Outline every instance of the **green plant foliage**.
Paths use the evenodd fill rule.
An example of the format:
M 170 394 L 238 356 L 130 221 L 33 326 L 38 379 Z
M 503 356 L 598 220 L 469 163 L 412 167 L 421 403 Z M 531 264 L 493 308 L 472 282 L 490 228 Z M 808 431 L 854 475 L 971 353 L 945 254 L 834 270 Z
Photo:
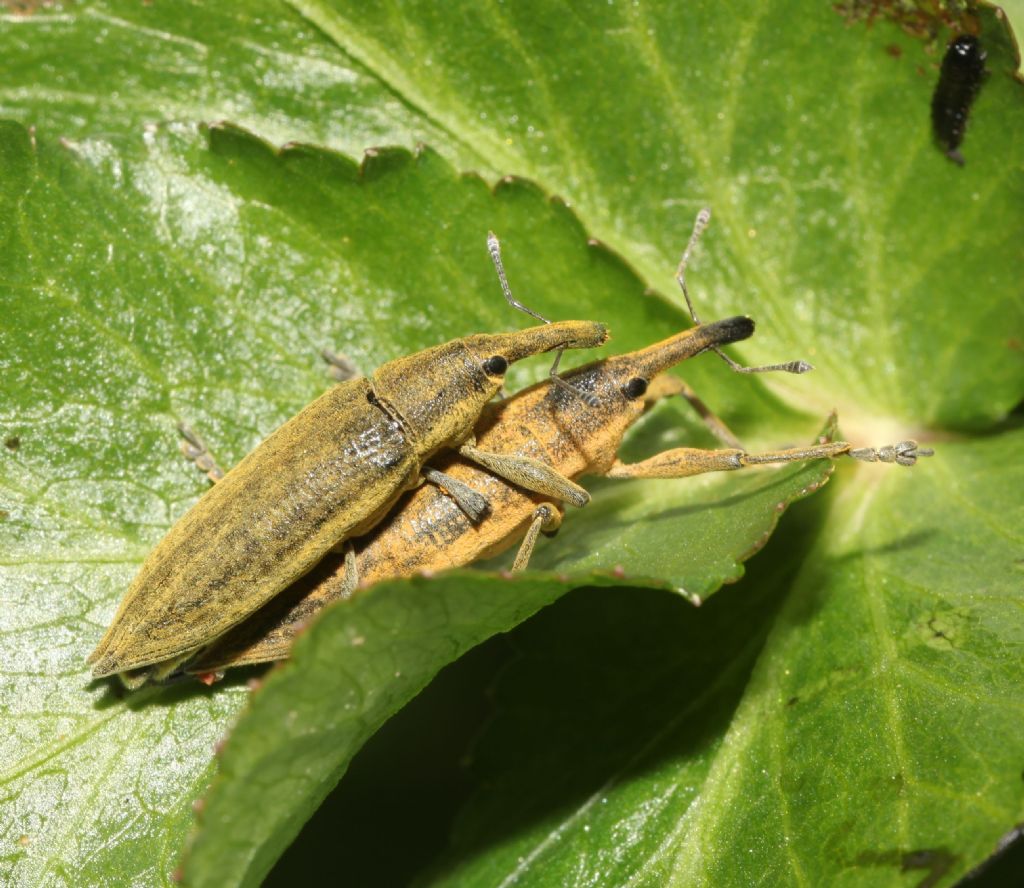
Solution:
M 992 12 L 981 15 L 990 75 L 974 107 L 959 169 L 930 144 L 928 109 L 938 58 L 890 25 L 849 26 L 825 4 L 601 4 L 573 10 L 519 4 L 386 6 L 301 1 L 183 6 L 115 1 L 39 7 L 0 19 L 6 75 L 1 92 L 0 191 L 0 600 L 2 880 L 15 884 L 162 884 L 171 876 L 199 797 L 214 776 L 213 744 L 250 699 L 224 755 L 184 872 L 191 885 L 256 884 L 374 730 L 462 652 L 574 591 L 514 632 L 522 657 L 498 686 L 497 718 L 474 752 L 478 789 L 429 881 L 454 884 L 911 884 L 948 885 L 986 856 L 1023 815 L 1020 640 L 1020 434 L 1006 418 L 1024 391 L 1024 308 L 1020 302 L 1024 120 L 1012 40 Z M 711 356 L 684 368 L 686 378 L 752 447 L 806 441 L 834 406 L 851 441 L 880 445 L 913 435 L 937 444 L 937 457 L 914 468 L 850 466 L 784 536 L 788 549 L 753 561 L 746 580 L 696 609 L 657 585 L 707 599 L 772 532 L 780 509 L 825 481 L 827 465 L 655 484 L 596 482 L 594 500 L 536 553 L 536 573 L 509 583 L 490 572 L 390 583 L 325 616 L 256 695 L 235 678 L 211 689 L 186 684 L 127 695 L 89 679 L 84 661 L 145 554 L 206 485 L 177 455 L 174 423 L 187 419 L 228 466 L 326 385 L 315 354 L 328 345 L 365 367 L 455 336 L 522 324 L 500 298 L 482 241 L 488 228 L 500 233 L 513 289 L 544 315 L 606 320 L 615 339 L 599 356 L 644 345 L 689 324 L 671 276 L 699 206 L 716 213 L 689 274 L 701 316 L 753 315 L 759 333 L 734 353 L 752 363 L 807 357 L 818 367 L 809 377 L 737 378 Z M 707 436 L 683 408 L 666 403 L 626 443 L 629 459 Z M 509 376 L 513 389 L 546 372 L 535 360 Z

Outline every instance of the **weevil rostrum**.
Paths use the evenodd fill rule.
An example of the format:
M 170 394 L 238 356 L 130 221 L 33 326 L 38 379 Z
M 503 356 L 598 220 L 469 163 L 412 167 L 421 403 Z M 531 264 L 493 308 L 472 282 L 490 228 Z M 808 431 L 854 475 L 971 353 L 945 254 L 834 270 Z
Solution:
M 471 335 L 383 364 L 370 377 L 350 380 L 333 387 L 274 432 L 219 481 L 174 526 L 145 560 L 96 650 L 89 658 L 95 678 L 118 673 L 129 687 L 164 676 L 278 594 L 345 540 L 368 531 L 404 491 L 420 482 L 423 464 L 441 449 L 463 445 L 485 405 L 500 391 L 508 365 L 528 356 L 554 350 L 596 347 L 607 341 L 606 327 L 592 321 L 561 321 L 508 333 Z M 522 460 L 508 459 L 488 463 L 499 471 L 517 463 L 516 480 L 536 478 L 544 490 L 552 480 L 546 465 L 524 466 Z M 468 442 L 460 449 L 470 460 L 482 457 Z M 510 298 L 513 306 L 538 316 Z
M 855 448 L 847 442 L 830 442 L 808 447 L 749 454 L 737 445 L 718 450 L 674 448 L 635 464 L 622 463 L 616 455 L 626 431 L 656 400 L 680 393 L 700 410 L 714 433 L 732 445 L 731 434 L 704 407 L 683 382 L 663 372 L 695 355 L 751 336 L 754 322 L 741 316 L 692 328 L 639 351 L 602 360 L 565 374 L 571 385 L 595 396 L 597 408 L 583 410 L 577 398 L 546 381 L 486 409 L 475 429 L 479 445 L 490 452 L 526 455 L 546 463 L 570 478 L 598 474 L 616 478 L 679 478 L 709 472 L 738 470 L 750 466 L 846 456 L 859 460 L 913 465 L 918 457 L 932 454 L 909 441 L 883 448 Z M 357 575 L 363 584 L 460 566 L 494 555 L 523 540 L 512 569 L 525 568 L 539 533 L 556 529 L 562 520 L 562 504 L 521 489 L 453 454 L 436 463 L 446 476 L 474 489 L 491 504 L 490 516 L 476 524 L 437 488 L 425 486 L 409 493 L 385 522 L 354 544 L 345 557 L 333 555 L 262 610 L 234 628 L 185 667 L 189 673 L 210 675 L 231 667 L 284 659 L 296 634 L 323 606 L 352 596 Z M 772 367 L 800 373 L 807 366 L 797 362 Z M 680 266 L 680 283 L 686 295 L 684 271 L 689 246 Z M 690 247 L 708 219 L 701 213 Z M 766 369 L 734 366 L 740 373 Z

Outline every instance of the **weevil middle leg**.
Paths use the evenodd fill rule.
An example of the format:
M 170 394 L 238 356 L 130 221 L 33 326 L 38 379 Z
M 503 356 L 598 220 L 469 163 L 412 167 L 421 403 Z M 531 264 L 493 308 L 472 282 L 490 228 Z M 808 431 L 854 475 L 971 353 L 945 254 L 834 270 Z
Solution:
M 213 482 L 221 480 L 224 476 L 224 472 L 210 453 L 205 443 L 191 427 L 183 422 L 179 422 L 177 428 L 182 440 L 178 443 L 181 453 L 201 471 L 207 474 L 208 478 Z

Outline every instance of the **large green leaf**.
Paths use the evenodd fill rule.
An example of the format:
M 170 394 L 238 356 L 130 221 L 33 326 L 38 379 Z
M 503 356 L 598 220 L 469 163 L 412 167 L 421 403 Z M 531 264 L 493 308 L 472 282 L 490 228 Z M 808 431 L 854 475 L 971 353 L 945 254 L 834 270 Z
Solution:
M 974 444 L 947 444 L 926 481 L 890 474 L 857 486 L 853 477 L 837 478 L 825 507 L 810 512 L 821 523 L 808 558 L 775 557 L 777 570 L 740 600 L 717 597 L 698 612 L 686 612 L 660 597 L 632 602 L 614 590 L 577 596 L 516 634 L 522 658 L 502 676 L 498 691 L 499 715 L 473 756 L 479 794 L 462 818 L 455 851 L 434 884 L 649 885 L 793 884 L 888 885 L 946 884 L 994 849 L 996 840 L 1024 815 L 1020 786 L 1020 559 L 1024 505 L 1007 502 L 1001 488 L 1022 489 L 1024 432 L 1017 430 Z
M 508 234 L 508 265 L 524 297 L 560 318 L 584 302 L 613 325 L 624 348 L 685 325 L 679 311 L 642 293 L 642 285 L 606 250 L 590 248 L 572 215 L 531 186 L 510 182 L 493 194 L 479 179 L 458 176 L 437 155 L 382 152 L 360 167 L 342 157 L 300 147 L 280 155 L 241 131 L 171 126 L 135 139 L 52 144 L 8 123 L 0 132 L 5 179 L 3 488 L 4 708 L 11 727 L 2 764 L 15 845 L 5 865 L 10 879 L 44 883 L 65 871 L 76 881 L 165 878 L 189 823 L 191 803 L 210 779 L 212 746 L 246 695 L 238 685 L 215 691 L 178 687 L 119 699 L 105 683 L 90 685 L 83 662 L 148 548 L 206 485 L 176 454 L 174 423 L 183 419 L 199 427 L 228 465 L 326 384 L 315 353 L 321 344 L 341 346 L 365 367 L 462 332 L 513 326 L 515 320 L 499 294 L 482 241 L 489 224 Z M 761 499 L 748 508 L 741 483 L 732 510 L 744 518 L 709 577 L 694 575 L 694 588 L 704 595 L 736 572 L 736 561 L 774 526 L 775 508 L 822 481 L 822 465 L 782 476 L 760 476 Z M 426 677 L 486 632 L 474 628 L 433 654 Z M 771 401 L 749 385 L 747 404 L 767 413 Z M 712 375 L 729 375 L 717 361 L 706 359 Z M 379 724 L 386 710 L 364 715 L 367 724 Z M 571 585 L 545 586 L 550 599 Z
M 246 695 L 237 685 L 212 691 L 176 688 L 118 701 L 80 666 L 140 559 L 203 487 L 174 459 L 173 422 L 186 418 L 228 464 L 323 387 L 314 353 L 324 344 L 343 348 L 364 366 L 475 329 L 510 328 L 480 237 L 489 227 L 505 238 L 507 264 L 517 293 L 537 308 L 556 316 L 595 316 L 612 324 L 617 351 L 650 341 L 686 323 L 669 302 L 641 297 L 646 286 L 674 294 L 670 275 L 697 206 L 716 211 L 690 281 L 707 317 L 749 311 L 762 323 L 758 337 L 741 351 L 758 361 L 807 356 L 819 366 L 813 377 L 772 380 L 772 390 L 816 417 L 798 424 L 756 380 L 737 379 L 709 359 L 686 376 L 750 442 L 805 439 L 825 410 L 838 405 L 846 433 L 864 443 L 885 443 L 914 430 L 984 430 L 1021 399 L 1024 310 L 1019 297 L 1022 190 L 1020 85 L 1008 73 L 1017 68 L 998 21 L 982 17 L 991 72 L 972 115 L 962 170 L 929 145 L 928 109 L 937 56 L 880 21 L 871 30 L 846 25 L 825 5 L 608 5 L 578 11 L 464 4 L 401 9 L 300 2 L 214 6 L 87 2 L 0 21 L 7 73 L 0 111 L 36 128 L 4 130 L 0 140 L 0 449 L 4 710 L 11 725 L 2 760 L 9 880 L 31 883 L 158 882 L 167 876 L 187 819 L 212 770 L 208 750 Z M 917 512 L 937 522 L 962 502 L 948 448 L 972 468 L 985 502 L 974 507 L 996 534 L 1011 528 L 1013 454 L 988 440 L 941 447 L 938 460 L 901 478 L 874 467 L 840 480 L 843 490 L 821 514 L 822 539 L 802 548 L 794 589 L 747 618 L 771 630 L 749 683 L 742 662 L 706 695 L 717 709 L 693 726 L 708 745 L 666 763 L 667 778 L 710 763 L 697 803 L 710 813 L 692 829 L 708 839 L 704 861 L 682 860 L 658 872 L 744 883 L 716 817 L 729 816 L 770 766 L 734 773 L 714 756 L 741 738 L 762 762 L 762 738 L 749 728 L 788 669 L 826 684 L 833 661 L 807 655 L 795 642 L 804 635 L 827 642 L 836 662 L 873 663 L 844 631 L 845 575 L 829 564 L 872 564 L 869 635 L 887 668 L 900 652 L 920 598 L 947 599 L 943 583 L 963 586 L 968 601 L 949 619 L 972 639 L 986 590 L 1004 582 L 993 568 L 998 549 L 974 535 L 966 551 L 952 532 L 899 536 L 881 546 L 873 534 L 914 495 Z M 907 789 L 893 841 L 884 845 L 874 822 L 888 822 L 888 801 L 870 788 L 892 777 L 883 753 L 923 722 L 965 724 L 998 738 L 1020 692 L 1000 685 L 1022 625 L 1017 601 L 993 602 L 980 621 L 989 643 L 969 652 L 978 669 L 966 674 L 998 703 L 966 715 L 962 697 L 889 693 L 885 721 L 823 693 L 825 716 L 801 723 L 766 719 L 767 747 L 806 780 L 775 791 L 781 803 L 799 802 L 782 832 L 794 849 L 785 880 L 835 881 L 837 858 L 819 849 L 841 803 L 853 820 L 841 824 L 856 852 L 837 862 L 847 880 L 879 878 L 878 861 L 944 847 L 954 861 L 935 878 L 948 885 L 1020 818 L 1021 788 L 999 762 L 1021 756 L 1021 740 L 942 747 L 948 769 L 929 777 L 934 800 Z M 687 507 L 720 496 L 725 508 L 741 507 L 743 479 L 652 486 L 604 485 L 590 514 L 573 515 L 562 538 L 537 553 L 544 565 L 612 566 L 632 558 L 690 592 L 735 573 L 735 557 L 747 550 L 704 526 L 704 535 L 724 544 L 726 571 L 681 578 L 660 555 L 671 538 L 653 509 Z M 276 676 L 229 750 L 193 861 L 200 876 L 240 858 L 258 859 L 257 874 L 376 722 L 488 628 L 437 637 L 418 682 L 374 688 L 389 700 L 278 818 L 288 824 L 267 846 L 261 829 L 220 854 L 215 835 L 246 834 L 247 819 L 263 813 L 235 784 L 274 723 L 261 722 L 316 661 Z M 428 142 L 439 154 L 380 151 L 360 170 L 343 156 L 303 147 L 280 154 L 230 127 L 197 134 L 197 121 L 227 118 L 281 144 L 295 138 L 356 156 L 372 144 Z M 497 818 L 483 847 L 470 840 L 448 865 L 456 872 L 511 874 L 502 845 L 516 841 L 518 826 Z M 757 873 L 778 871 L 772 823 L 743 826 L 743 857 Z M 642 454 L 682 442 L 679 415 L 671 405 L 629 446 Z M 453 170 L 525 174 L 570 200 L 576 217 L 523 182 L 497 190 Z M 834 740 L 873 720 L 889 746 L 868 758 Z M 980 784 L 994 800 L 986 817 L 938 818 Z M 610 828 L 601 845 L 636 873 L 644 852 Z M 886 588 L 885 578 L 913 565 L 943 564 L 917 587 Z M 652 838 L 667 847 L 690 820 L 649 824 Z M 632 539 L 617 553 L 609 522 L 632 517 Z M 606 241 L 637 270 L 584 245 L 585 233 Z M 908 787 L 938 745 L 906 759 Z M 840 800 L 829 808 L 824 792 L 799 793 L 828 776 Z M 625 686 L 644 679 L 643 664 L 630 663 L 619 675 Z M 629 804 L 611 805 L 608 820 L 632 823 Z M 944 662 L 924 663 L 922 675 L 945 683 Z M 743 538 L 768 530 L 774 518 L 754 519 Z M 325 640 L 356 615 L 323 622 Z M 548 813 L 572 805 L 573 791 L 554 799 Z M 661 617 L 636 605 L 637 626 Z
M 724 12 L 717 3 L 600 4 L 578 11 L 537 5 L 411 4 L 405 6 L 304 0 L 179 8 L 114 0 L 8 20 L 8 65 L 16 75 L 0 87 L 0 108 L 59 136 L 134 133 L 152 121 L 231 118 L 275 141 L 319 141 L 357 156 L 369 144 L 427 142 L 462 168 L 526 175 L 571 201 L 590 233 L 609 242 L 653 284 L 670 292 L 672 271 L 697 207 L 710 204 L 718 214 L 711 261 L 701 266 L 701 281 L 722 313 L 757 311 L 773 332 L 748 350 L 757 361 L 808 352 L 819 368 L 813 393 L 794 381 L 782 390 L 820 413 L 839 405 L 848 424 L 869 422 L 880 413 L 908 423 L 976 424 L 996 418 L 1016 403 L 1024 369 L 984 337 L 990 325 L 1006 326 L 1004 297 L 1015 284 L 1011 266 L 988 264 L 980 277 L 963 255 L 1020 250 L 1020 240 L 1005 220 L 1019 205 L 1019 147 L 1024 131 L 1013 47 L 1001 23 L 989 12 L 982 19 L 991 75 L 972 113 L 964 170 L 957 170 L 930 144 L 929 107 L 937 69 L 936 50 L 880 22 L 870 32 L 846 24 L 827 4 L 747 1 Z M 947 304 L 934 294 L 956 290 L 962 298 Z M 982 371 L 977 377 L 958 372 L 967 361 Z

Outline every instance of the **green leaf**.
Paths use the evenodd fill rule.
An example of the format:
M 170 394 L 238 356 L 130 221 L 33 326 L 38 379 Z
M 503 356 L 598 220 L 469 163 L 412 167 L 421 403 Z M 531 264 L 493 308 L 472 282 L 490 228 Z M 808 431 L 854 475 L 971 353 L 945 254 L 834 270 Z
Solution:
M 768 801 L 801 803 L 781 827 L 794 851 L 779 870 L 777 820 L 743 820 L 742 849 L 723 840 L 721 820 L 774 772 L 709 770 L 697 801 L 707 854 L 663 869 L 742 885 L 745 867 L 790 881 L 866 880 L 920 850 L 948 850 L 934 884 L 948 884 L 973 865 L 1020 816 L 1022 785 L 1002 765 L 1024 751 L 1004 724 L 1021 700 L 999 675 L 1012 674 L 1020 611 L 985 612 L 985 645 L 969 649 L 970 676 L 996 703 L 965 715 L 962 696 L 891 695 L 884 711 L 827 700 L 830 720 L 766 720 L 764 742 L 751 715 L 795 665 L 808 684 L 828 679 L 831 659 L 807 657 L 792 638 L 824 639 L 837 663 L 892 662 L 920 599 L 945 601 L 958 583 L 973 614 L 1000 580 L 1005 553 L 976 536 L 959 566 L 960 539 L 950 531 L 879 546 L 875 532 L 912 499 L 863 491 L 905 486 L 925 518 L 941 522 L 964 496 L 939 464 L 972 467 L 978 522 L 1012 542 L 1013 487 L 988 432 L 1022 397 L 1024 312 L 1019 296 L 1022 112 L 1012 42 L 992 12 L 981 14 L 991 73 L 973 110 L 960 170 L 931 146 L 927 115 L 938 59 L 889 25 L 848 26 L 829 8 L 780 1 L 735 7 L 607 4 L 576 13 L 521 6 L 372 7 L 308 2 L 181 7 L 123 1 L 40 9 L 0 20 L 6 71 L 0 110 L 36 130 L 0 130 L 0 428 L 0 512 L 1 619 L 2 708 L 11 727 L 0 759 L 9 837 L 0 870 L 9 882 L 159 882 L 167 877 L 194 799 L 212 772 L 208 750 L 247 695 L 241 688 L 172 688 L 122 700 L 88 682 L 82 664 L 141 558 L 204 487 L 175 458 L 173 423 L 187 418 L 228 465 L 324 386 L 314 356 L 324 344 L 343 349 L 363 366 L 475 329 L 511 328 L 480 241 L 488 227 L 501 233 L 513 287 L 534 308 L 561 317 L 588 315 L 611 323 L 616 352 L 644 344 L 686 324 L 671 276 L 699 205 L 716 211 L 689 275 L 698 310 L 707 318 L 748 311 L 760 322 L 758 337 L 738 351 L 749 362 L 809 357 L 819 368 L 805 379 L 736 379 L 710 358 L 685 370 L 688 381 L 753 447 L 805 440 L 823 413 L 837 405 L 846 433 L 860 444 L 885 444 L 905 435 L 965 435 L 907 477 L 877 466 L 848 477 L 818 516 L 822 538 L 803 525 L 784 557 L 799 575 L 792 590 L 774 585 L 772 571 L 708 602 L 724 615 L 701 642 L 742 654 L 695 715 L 678 701 L 699 740 L 749 743 L 755 761 L 792 762 L 805 783 L 782 782 Z M 740 477 L 712 484 L 598 485 L 599 498 L 537 556 L 543 566 L 623 566 L 629 576 L 652 574 L 688 591 L 712 588 L 775 518 L 748 523 L 735 543 L 705 523 L 705 539 L 722 544 L 717 566 L 689 580 L 687 550 L 672 550 L 651 511 L 743 496 Z M 882 752 L 919 724 L 969 726 L 983 741 L 942 745 L 943 765 L 924 782 L 912 756 L 900 805 L 876 790 L 892 777 L 887 759 L 835 742 L 837 725 L 854 733 L 878 723 Z M 883 600 L 889 631 L 860 616 L 878 650 L 873 661 L 835 620 L 850 596 L 842 568 L 870 561 L 867 602 Z M 631 811 L 657 807 L 643 785 L 609 811 L 603 848 L 630 871 L 643 854 L 626 840 Z M 740 588 L 778 596 L 746 619 L 770 634 L 749 684 L 743 668 L 758 652 L 727 641 L 728 615 L 744 620 Z M 227 817 L 236 836 L 263 806 L 233 810 L 211 798 L 205 836 L 211 865 L 254 854 L 262 834 L 219 855 L 214 838 Z M 461 846 L 451 872 L 511 871 L 502 849 L 516 831 L 499 818 L 487 848 Z M 686 440 L 670 406 L 626 448 L 638 457 Z M 943 565 L 915 586 L 883 591 L 902 554 L 916 565 Z M 296 139 L 323 145 L 280 152 L 228 126 L 197 134 L 197 122 L 228 118 L 276 144 Z M 851 813 L 839 832 L 856 849 L 841 859 L 820 842 L 840 805 Z M 995 798 L 985 817 L 936 817 L 962 808 L 965 785 Z M 277 727 L 254 714 L 228 749 L 245 761 L 246 742 Z M 441 636 L 421 679 L 471 641 Z M 423 142 L 433 149 L 416 156 L 387 149 L 355 165 L 364 147 Z M 663 616 L 632 597 L 638 634 L 653 634 Z M 681 825 L 666 817 L 649 826 L 651 838 L 668 848 Z M 382 687 L 378 720 L 416 689 Z M 465 171 L 530 176 L 490 190 Z M 698 769 L 712 758 L 696 743 L 675 764 Z M 618 551 L 608 520 L 637 516 Z M 309 808 L 308 797 L 277 815 L 293 829 Z M 619 671 L 624 687 L 645 680 L 642 663 Z M 336 774 L 369 727 L 325 771 Z M 626 262 L 584 242 L 600 237 Z M 801 631 L 779 646 L 794 612 Z M 799 792 L 828 778 L 832 794 Z M 827 770 L 813 750 L 836 748 Z M 682 600 L 656 599 L 694 618 Z M 548 808 L 573 807 L 568 790 Z M 602 712 L 597 690 L 582 709 Z M 813 418 L 797 419 L 777 397 Z M 649 647 L 672 647 L 670 631 Z M 926 674 L 948 683 L 939 663 Z
M 207 799 L 202 828 L 186 860 L 185 877 L 189 885 L 259 884 L 270 867 L 348 767 L 352 756 L 389 716 L 411 700 L 442 667 L 495 634 L 510 629 L 575 586 L 607 584 L 611 578 L 585 574 L 585 566 L 603 559 L 570 544 L 568 548 L 548 546 L 549 559 L 565 571 L 558 577 L 505 579 L 485 574 L 452 574 L 440 580 L 381 583 L 345 606 L 330 609 L 295 645 L 289 668 L 275 669 L 236 728 L 221 760 L 220 774 Z M 739 562 L 767 537 L 785 505 L 824 484 L 829 464 L 819 462 L 769 476 L 754 476 L 727 500 L 709 506 L 716 539 L 708 540 L 700 494 L 680 510 L 685 517 L 662 514 L 663 498 L 637 499 L 628 510 L 619 502 L 616 514 L 627 513 L 636 529 L 648 528 L 656 539 L 644 549 L 664 565 L 650 574 L 668 577 L 681 568 L 678 552 L 691 553 L 685 581 L 692 599 L 697 601 L 743 572 Z M 579 525 L 581 534 L 608 532 L 606 511 L 596 507 Z M 632 546 L 627 539 L 620 550 L 605 545 L 603 560 L 629 557 Z M 673 552 L 660 551 L 657 541 L 671 538 Z M 239 816 L 239 812 L 259 810 L 259 817 Z M 672 526 L 671 533 L 658 525 L 663 520 Z
M 84 662 L 146 552 L 206 486 L 177 454 L 174 423 L 185 420 L 200 430 L 228 466 L 325 386 L 316 355 L 321 346 L 341 347 L 365 367 L 465 332 L 515 325 L 496 286 L 482 238 L 490 224 L 508 234 L 506 262 L 522 296 L 560 318 L 585 301 L 612 324 L 625 348 L 687 325 L 677 309 L 643 294 L 642 285 L 606 249 L 589 246 L 572 215 L 531 186 L 513 181 L 492 192 L 477 178 L 459 176 L 433 153 L 378 152 L 361 167 L 343 157 L 299 146 L 280 154 L 241 131 L 222 126 L 206 132 L 177 125 L 149 132 L 142 139 L 52 144 L 8 123 L 0 131 L 6 178 L 3 277 L 4 393 L 2 469 L 4 590 L 3 707 L 13 730 L 4 747 L 3 774 L 17 845 L 5 864 L 10 880 L 46 881 L 52 872 L 69 872 L 75 880 L 166 879 L 190 820 L 190 806 L 211 776 L 211 749 L 246 696 L 237 682 L 221 690 L 178 687 L 121 697 L 105 683 L 89 683 Z M 775 505 L 820 482 L 826 467 L 791 471 L 786 492 L 769 476 L 759 518 L 740 526 L 738 541 L 702 591 L 706 594 L 736 571 L 735 560 L 774 525 Z M 748 386 L 749 409 L 766 411 L 772 400 Z M 511 377 L 516 386 L 545 371 L 536 365 Z M 431 663 L 434 671 L 456 653 L 447 643 Z M 707 376 L 728 376 L 719 362 L 705 358 Z
M 868 426 L 880 413 L 904 423 L 978 426 L 998 418 L 1018 402 L 1024 371 L 1004 340 L 992 349 L 986 331 L 1010 328 L 1006 302 L 1016 283 L 1011 264 L 988 265 L 979 277 L 964 254 L 1020 253 L 1014 225 L 1021 188 L 1015 158 L 1024 133 L 1015 48 L 1001 20 L 983 10 L 981 21 L 991 74 L 975 105 L 964 150 L 969 163 L 959 171 L 930 144 L 929 105 L 938 70 L 934 50 L 883 21 L 870 31 L 846 24 L 828 4 L 748 0 L 725 15 L 715 3 L 602 4 L 579 16 L 527 5 L 419 4 L 401 9 L 336 0 L 292 0 L 289 8 L 264 0 L 235 9 L 167 7 L 115 0 L 15 19 L 9 64 L 15 75 L 0 91 L 0 108 L 63 138 L 106 132 L 134 134 L 153 120 L 229 118 L 274 141 L 309 140 L 357 155 L 370 144 L 427 142 L 461 169 L 526 176 L 570 200 L 591 235 L 610 243 L 656 288 L 673 293 L 672 273 L 698 207 L 708 205 L 717 213 L 700 270 L 701 302 L 722 316 L 753 310 L 767 331 L 743 352 L 757 363 L 804 355 L 819 367 L 813 392 L 796 380 L 773 381 L 788 400 L 822 415 L 838 405 L 848 428 Z M 53 44 L 63 47 L 59 63 L 39 55 Z M 1019 301 L 1013 305 L 1012 324 L 1022 323 Z M 935 298 L 941 292 L 958 293 L 956 301 Z M 962 374 L 968 362 L 983 372 Z M 91 64 L 99 50 L 107 65 Z
M 498 716 L 473 754 L 478 794 L 460 819 L 455 848 L 431 885 L 509 884 L 535 885 L 951 884 L 1024 814 L 1020 780 L 1020 569 L 1022 505 L 1015 492 L 1024 482 L 1019 455 L 1024 433 L 1017 429 L 974 444 L 944 444 L 941 459 L 919 468 L 919 476 L 839 477 L 806 517 L 821 521 L 813 548 L 799 561 L 773 544 L 801 546 L 801 534 L 780 533 L 768 550 L 769 567 L 742 597 L 719 595 L 698 611 L 685 610 L 663 596 L 624 596 L 617 590 L 591 590 L 571 596 L 515 633 L 520 659 L 503 673 L 497 692 Z

